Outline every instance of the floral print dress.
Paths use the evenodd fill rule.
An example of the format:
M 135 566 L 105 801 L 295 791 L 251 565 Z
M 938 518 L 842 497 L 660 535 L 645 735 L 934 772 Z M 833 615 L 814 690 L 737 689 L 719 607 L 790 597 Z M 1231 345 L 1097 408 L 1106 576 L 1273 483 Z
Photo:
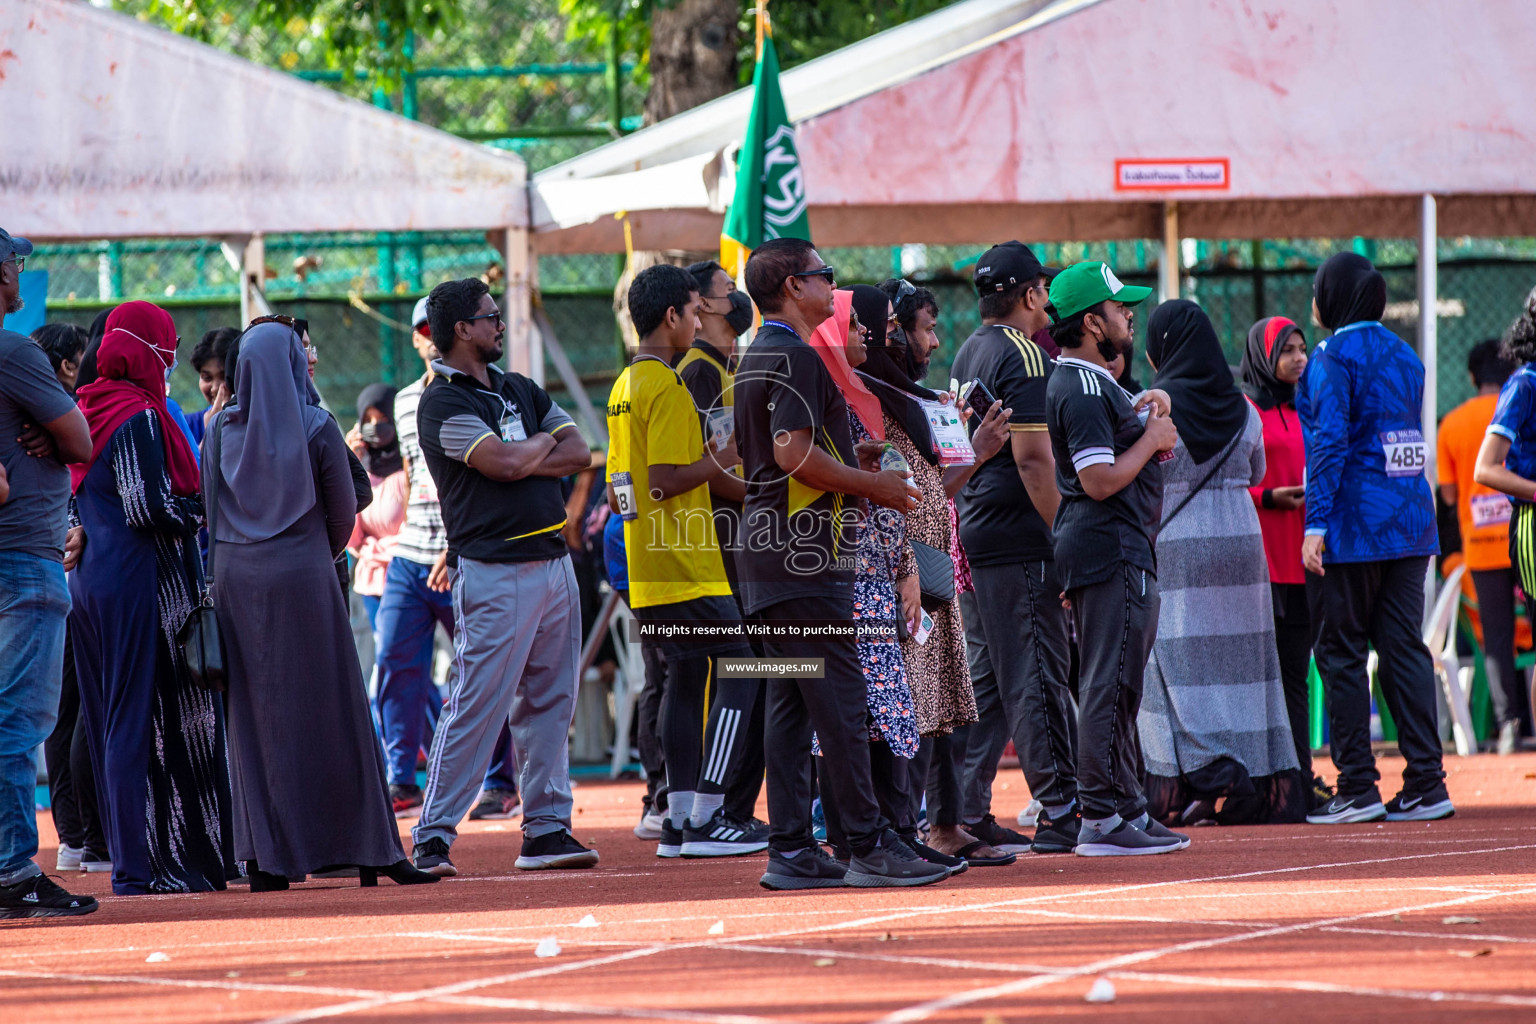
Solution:
M 853 609 L 854 619 L 891 623 L 900 618 L 900 606 L 895 590 L 895 579 L 917 572 L 915 560 L 905 538 L 905 518 L 897 511 L 879 506 L 869 506 L 856 527 L 856 564 Z M 860 638 L 856 646 L 866 682 L 871 741 L 884 741 L 896 755 L 909 759 L 917 755 L 919 738 L 913 700 L 899 643 L 892 639 Z M 850 410 L 850 422 L 854 444 L 874 439 Z M 813 751 L 820 754 L 819 743 Z

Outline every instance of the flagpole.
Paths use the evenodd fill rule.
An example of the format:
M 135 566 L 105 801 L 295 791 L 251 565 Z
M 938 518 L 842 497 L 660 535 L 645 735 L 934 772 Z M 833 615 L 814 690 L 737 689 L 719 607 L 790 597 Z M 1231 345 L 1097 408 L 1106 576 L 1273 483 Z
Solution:
M 760 60 L 762 55 L 765 32 L 765 28 L 767 21 L 767 9 L 769 0 L 758 0 L 755 19 L 756 27 L 756 47 L 755 51 L 756 59 Z

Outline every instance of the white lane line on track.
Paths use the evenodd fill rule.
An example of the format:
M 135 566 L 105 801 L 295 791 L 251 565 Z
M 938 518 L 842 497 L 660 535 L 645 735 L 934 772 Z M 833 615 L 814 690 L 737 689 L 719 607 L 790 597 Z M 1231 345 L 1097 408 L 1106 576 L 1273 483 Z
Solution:
M 1245 928 L 1259 928 L 1266 927 L 1265 923 L 1257 921 L 1240 921 L 1196 918 L 1184 919 L 1158 916 L 1094 914 L 1069 911 L 1057 911 L 1040 908 L 1020 907 L 1016 908 L 999 908 L 994 912 L 1022 915 L 1064 919 L 1076 922 L 1129 922 L 1167 924 L 1171 925 L 1214 926 Z
M 1265 980 L 1194 976 L 1158 973 L 1109 971 L 1108 977 L 1185 986 L 1224 988 L 1255 989 L 1270 991 L 1281 989 L 1294 991 L 1390 998 L 1432 1002 L 1457 1002 L 1529 1007 L 1536 1007 L 1536 997 L 1491 993 L 1466 993 L 1454 991 L 1377 988 L 1332 983 L 1291 980 Z
M 436 1002 L 489 1008 L 526 1010 L 535 1012 L 576 1014 L 598 1018 L 632 1018 L 673 1020 L 698 1024 L 791 1024 L 783 1019 L 735 1014 L 718 1014 L 662 1008 L 611 1006 L 566 1002 L 465 995 L 439 997 Z M 86 984 L 120 983 L 183 989 L 387 999 L 391 993 L 378 990 L 231 981 L 164 978 L 145 976 L 127 976 L 0 970 L 0 977 L 34 980 L 60 980 Z
M 915 917 L 927 917 L 1064 899 L 1086 899 L 1168 886 L 1221 882 L 1313 871 L 1488 854 L 1534 849 L 1535 843 L 1479 850 L 1439 851 L 1369 859 L 1267 869 L 1199 878 L 1171 879 L 1062 894 L 1057 893 L 977 904 L 918 908 L 863 917 L 835 924 L 807 926 L 752 936 L 742 936 L 728 941 L 743 942 L 766 941 L 819 931 L 841 931 Z M 388 1004 L 366 1000 L 270 1019 L 261 1024 L 300 1024 L 305 1021 L 375 1009 L 385 1005 L 432 999 L 441 989 L 426 989 L 416 993 L 404 993 L 391 997 Z M 722 945 L 724 940 L 658 944 L 609 957 L 594 958 L 567 965 L 567 971 L 681 950 Z M 474 982 L 458 983 L 451 995 L 556 971 L 497 976 Z M 1505 893 L 1492 893 L 1463 899 L 1494 898 Z M 1355 917 L 1336 921 L 1323 921 L 1316 924 L 1346 923 Z M 1264 932 L 1247 932 L 1242 938 L 1254 937 Z M 1057 980 L 1052 975 L 1046 981 Z
M 1536 942 L 1536 938 L 1456 932 L 1433 932 L 1364 928 L 1334 927 L 1326 927 L 1319 930 L 1330 932 L 1433 939 L 1527 944 Z
M 1302 932 L 1321 928 L 1406 913 L 1448 908 L 1496 899 L 1508 895 L 1519 896 L 1536 894 L 1536 887 L 1515 893 L 1492 893 L 1467 896 L 1425 905 L 1414 905 L 1270 928 L 1214 938 L 1190 941 L 1099 960 L 1069 970 L 1046 973 L 1015 981 L 950 995 L 908 1007 L 876 1019 L 875 1024 L 905 1024 L 925 1020 L 937 1013 L 1042 987 L 1064 980 L 1108 973 L 1121 968 L 1173 955 Z M 1463 994 L 1470 999 L 1477 994 Z M 1499 1001 L 1491 996 L 1486 1001 Z

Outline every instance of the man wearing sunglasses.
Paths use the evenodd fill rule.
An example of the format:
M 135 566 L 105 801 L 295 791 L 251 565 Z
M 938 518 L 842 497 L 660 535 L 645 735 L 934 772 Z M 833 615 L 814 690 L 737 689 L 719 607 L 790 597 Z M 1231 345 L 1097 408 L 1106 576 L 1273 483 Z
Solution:
M 562 531 L 566 521 L 561 478 L 588 468 L 592 455 L 572 420 L 533 380 L 493 365 L 502 357 L 505 323 L 487 286 L 476 278 L 437 285 L 427 299 L 431 338 L 440 355 L 416 412 L 419 440 L 438 493 L 447 539 L 459 671 L 432 743 L 424 801 L 414 834 L 416 867 L 442 875 L 456 874 L 448 855 L 457 827 L 478 793 L 503 723 L 509 722 L 522 774 L 524 840 L 516 865 L 523 870 L 591 867 L 599 857 L 570 835 L 572 810 L 567 735 L 574 714 L 581 635 L 580 598 Z
M 852 627 L 854 530 L 860 498 L 906 513 L 918 505 L 906 472 L 878 470 L 878 450 L 854 451 L 846 402 L 833 377 L 806 339 L 834 313 L 835 275 L 807 240 L 773 239 L 755 249 L 744 270 L 748 291 L 765 320 L 742 360 L 735 377 L 734 425 L 748 485 L 737 566 L 745 612 L 770 629 L 763 644 L 772 658 L 823 659 L 820 677 L 771 677 L 767 687 L 765 744 L 771 833 L 769 862 L 760 884 L 769 889 L 923 885 L 948 877 L 947 869 L 920 859 L 888 826 L 873 795 L 865 682 L 853 633 L 805 639 L 806 632 Z M 811 838 L 811 731 L 816 731 L 823 756 L 823 802 L 836 807 L 853 855 L 846 866 L 834 860 Z M 861 467 L 861 456 L 872 460 L 872 468 Z
M 70 478 L 66 465 L 88 459 L 92 447 L 85 419 L 58 381 L 48 357 L 39 345 L 22 334 L 0 330 L 0 482 L 9 485 L 0 504 L 0 650 L 0 918 L 81 915 L 97 910 L 96 899 L 70 894 L 46 877 L 33 859 L 39 848 L 33 797 L 36 770 L 31 751 L 49 735 L 57 716 L 63 668 L 65 622 L 70 606 L 63 565 Z M 0 319 L 21 309 L 19 276 L 33 245 L 0 229 Z M 42 429 L 24 430 L 31 423 Z

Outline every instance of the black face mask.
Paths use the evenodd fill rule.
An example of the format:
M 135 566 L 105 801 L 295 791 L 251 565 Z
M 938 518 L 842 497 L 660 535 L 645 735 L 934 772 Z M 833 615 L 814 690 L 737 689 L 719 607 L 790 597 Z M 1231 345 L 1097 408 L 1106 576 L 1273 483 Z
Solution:
M 749 297 L 742 291 L 733 289 L 727 297 L 730 304 L 730 311 L 724 315 L 727 324 L 735 335 L 739 336 L 744 333 L 753 325 L 753 308 Z
M 363 424 L 359 430 L 361 438 L 366 445 L 372 448 L 384 448 L 392 444 L 396 439 L 396 432 L 394 426 L 386 421 L 376 421 Z

